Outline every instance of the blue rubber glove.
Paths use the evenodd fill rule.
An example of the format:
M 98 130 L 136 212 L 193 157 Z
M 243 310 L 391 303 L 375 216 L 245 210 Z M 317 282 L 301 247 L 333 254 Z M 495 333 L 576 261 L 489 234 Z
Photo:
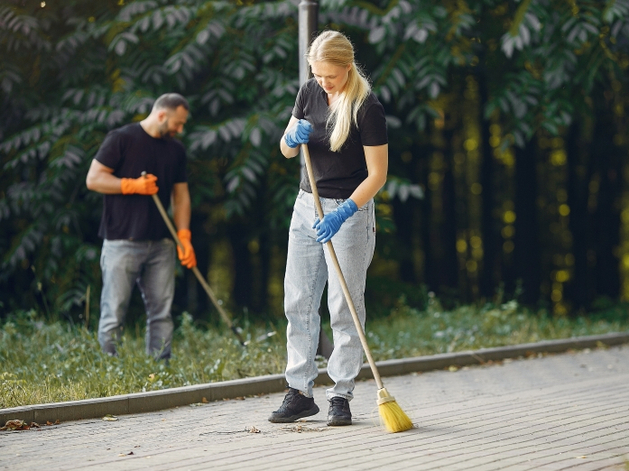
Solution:
M 286 133 L 284 137 L 286 143 L 289 147 L 294 148 L 301 144 L 308 143 L 310 135 L 313 129 L 311 124 L 307 120 L 300 119 L 293 128 Z
M 335 210 L 325 215 L 321 221 L 317 218 L 312 228 L 317 231 L 317 241 L 323 243 L 328 242 L 338 231 L 343 223 L 359 209 L 356 204 L 352 199 L 348 199 Z

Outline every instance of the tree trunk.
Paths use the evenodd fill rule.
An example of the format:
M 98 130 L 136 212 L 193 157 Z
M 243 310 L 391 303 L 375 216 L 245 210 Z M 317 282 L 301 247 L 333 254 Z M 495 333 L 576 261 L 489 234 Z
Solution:
M 228 237 L 232 246 L 234 274 L 234 282 L 232 294 L 232 302 L 239 306 L 244 306 L 249 307 L 252 303 L 252 293 L 253 267 L 248 246 L 248 240 L 246 236 L 248 233 L 246 225 L 240 222 L 236 222 L 229 224 L 227 231 Z
M 395 245 L 395 255 L 398 262 L 400 279 L 406 283 L 416 283 L 416 278 L 413 260 L 414 219 L 416 203 L 414 199 L 411 197 L 403 202 L 399 198 L 395 198 L 392 203 L 393 211 L 393 216 L 396 230 Z
M 571 280 L 567 287 L 566 300 L 575 308 L 570 312 L 575 314 L 589 305 L 593 297 L 593 284 L 591 280 L 591 271 L 588 267 L 588 249 L 591 243 L 592 229 L 592 223 L 588 215 L 589 183 L 592 177 L 592 167 L 593 159 L 584 159 L 582 152 L 584 143 L 580 137 L 582 133 L 582 127 L 580 122 L 575 120 L 569 128 L 566 145 L 568 172 L 568 204 L 570 208 L 569 226 L 572 237 L 572 254 L 574 258 L 574 266 Z M 587 166 L 584 160 L 588 160 Z
M 423 276 L 426 284 L 430 290 L 436 291 L 439 285 L 439 279 L 437 269 L 438 266 L 435 260 L 434 251 L 433 236 L 434 226 L 433 228 L 432 191 L 428 182 L 430 171 L 430 166 L 429 162 L 432 149 L 427 149 L 425 155 L 423 171 L 421 173 L 421 183 L 425 191 L 425 196 L 421 206 L 421 236 L 424 255 L 424 262 L 423 267 L 424 271 Z
M 269 298 L 268 294 L 271 265 L 271 243 L 268 231 L 259 236 L 259 249 L 260 267 L 255 284 L 257 287 L 257 295 L 252 307 L 255 313 L 260 313 L 268 310 L 269 306 Z
M 490 138 L 490 122 L 483 117 L 483 111 L 488 100 L 488 94 L 486 77 L 484 73 L 479 73 L 477 77 L 479 84 L 480 104 L 479 108 L 480 112 L 478 117 L 481 130 L 481 154 L 480 183 L 482 187 L 481 231 L 483 246 L 483 261 L 479 283 L 480 295 L 485 298 L 491 298 L 495 292 L 496 286 L 495 276 L 497 272 L 499 264 L 497 244 L 499 240 L 494 216 L 495 194 L 494 177 L 495 169 L 494 158 L 492 148 L 489 142 Z
M 539 301 L 541 280 L 540 273 L 541 267 L 538 234 L 538 219 L 536 202 L 538 194 L 536 168 L 537 161 L 534 141 L 528 141 L 524 148 L 516 147 L 515 210 L 516 214 L 515 229 L 515 247 L 514 252 L 516 278 L 521 281 L 523 290 L 520 300 L 527 305 L 534 305 Z
M 211 244 L 209 234 L 204 230 L 204 226 L 207 219 L 207 215 L 203 213 L 199 213 L 195 212 L 191 219 L 191 231 L 193 239 L 192 241 L 197 261 L 197 266 L 201 274 L 207 279 L 207 275 L 211 261 Z M 208 296 L 203 289 L 194 275 L 190 270 L 186 270 L 188 290 L 189 294 L 188 301 L 188 309 L 192 314 L 207 312 L 210 308 L 210 302 Z
M 612 114 L 606 110 L 598 110 L 592 141 L 591 158 L 597 163 L 600 178 L 600 182 L 596 212 L 594 216 L 596 262 L 595 270 L 596 280 L 596 291 L 598 295 L 617 299 L 620 293 L 619 261 L 616 251 L 619 245 L 620 227 L 620 206 L 619 202 L 622 186 L 622 158 L 620 150 L 614 145 L 613 140 L 616 129 Z
M 441 231 L 442 235 L 441 239 L 442 243 L 442 260 L 441 264 L 442 270 L 442 284 L 449 292 L 458 291 L 459 277 L 457 249 L 456 250 L 457 230 L 456 192 L 453 165 L 454 165 L 453 150 L 451 145 L 452 139 L 452 132 L 446 131 L 446 149 L 444 149 L 445 168 L 444 172 L 442 189 L 443 209 L 443 222 Z

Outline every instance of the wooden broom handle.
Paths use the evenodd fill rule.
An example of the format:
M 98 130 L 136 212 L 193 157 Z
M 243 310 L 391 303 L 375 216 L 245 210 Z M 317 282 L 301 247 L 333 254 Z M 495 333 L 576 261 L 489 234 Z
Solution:
M 239 341 L 242 345 L 246 345 L 240 333 L 231 321 L 231 320 L 220 304 L 214 293 L 196 266 L 191 269 L 210 298 L 223 320 L 236 336 Z M 170 219 L 162 203 L 157 194 L 153 194 L 152 197 L 177 246 L 183 250 L 184 248 Z M 146 171 L 141 174 L 145 175 Z
M 361 343 L 376 382 L 378 389 L 383 389 L 383 384 L 369 348 L 365 334 L 354 305 L 331 240 L 329 240 L 326 244 L 341 284 L 347 303 L 360 338 Z M 308 145 L 304 143 L 301 146 L 303 151 L 306 168 L 315 204 L 320 220 L 323 220 L 324 214 L 319 197 L 317 188 L 312 168 Z

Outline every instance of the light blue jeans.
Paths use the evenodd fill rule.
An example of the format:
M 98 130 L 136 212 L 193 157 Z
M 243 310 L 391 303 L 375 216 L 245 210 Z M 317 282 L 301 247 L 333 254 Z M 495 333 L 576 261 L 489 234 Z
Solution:
M 101 310 L 98 334 L 99 342 L 104 352 L 116 355 L 116 344 L 119 340 L 133 289 L 135 283 L 139 287 L 146 310 L 147 317 L 146 336 L 146 353 L 160 359 L 170 358 L 173 329 L 173 323 L 171 315 L 171 307 L 174 295 L 175 245 L 169 238 L 155 241 L 104 240 L 101 254 L 102 288 L 100 308 Z
M 325 392 L 328 399 L 337 395 L 352 400 L 355 380 L 363 364 L 363 351 L 359 336 L 327 247 L 316 241 L 316 233 L 312 226 L 317 216 L 313 195 L 300 190 L 294 206 L 289 233 L 288 251 L 284 285 L 284 309 L 288 321 L 287 334 L 287 349 L 288 359 L 285 374 L 289 386 L 311 397 L 314 381 L 318 373 L 315 357 L 319 340 L 320 322 L 319 308 L 324 287 L 328 282 L 328 304 L 333 335 L 334 350 L 328 361 L 328 374 L 335 384 Z M 364 298 L 367 270 L 373 256 L 375 245 L 375 221 L 374 204 L 372 199 L 344 222 L 339 231 L 331 240 L 363 329 L 366 316 Z M 325 215 L 337 208 L 344 200 L 320 198 Z

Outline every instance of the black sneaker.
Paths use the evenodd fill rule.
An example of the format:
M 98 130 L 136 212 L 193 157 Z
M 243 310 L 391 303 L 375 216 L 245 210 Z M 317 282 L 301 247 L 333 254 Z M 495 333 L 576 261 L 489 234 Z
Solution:
M 339 426 L 350 425 L 353 423 L 348 400 L 339 396 L 335 396 L 330 399 L 330 404 L 328 413 L 327 424 L 329 426 Z
M 298 390 L 290 387 L 288 392 L 285 397 L 283 403 L 280 408 L 272 413 L 268 420 L 274 423 L 288 423 L 293 422 L 298 419 L 314 415 L 319 412 L 319 408 L 314 402 L 314 398 L 309 398 L 305 396 Z

